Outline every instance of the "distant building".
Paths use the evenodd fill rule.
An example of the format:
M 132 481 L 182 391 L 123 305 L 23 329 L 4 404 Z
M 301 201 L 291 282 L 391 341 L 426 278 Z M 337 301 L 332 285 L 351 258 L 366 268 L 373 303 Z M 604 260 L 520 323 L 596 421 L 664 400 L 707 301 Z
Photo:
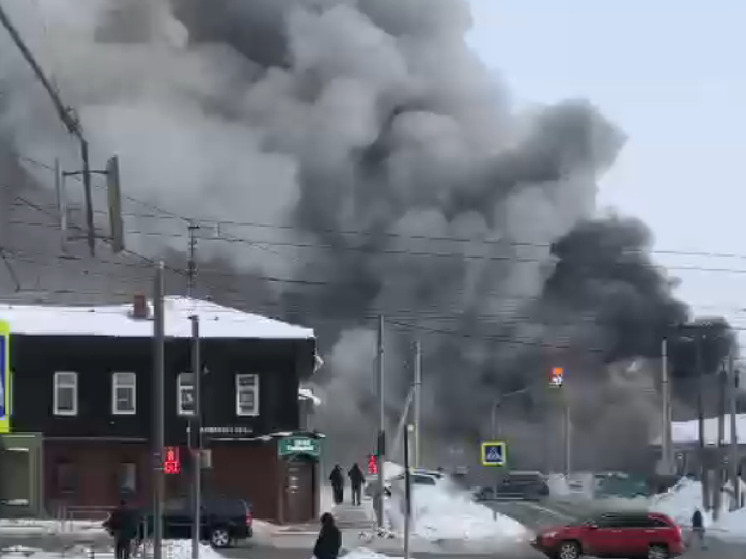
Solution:
M 699 475 L 700 469 L 699 442 L 699 423 L 697 419 L 686 421 L 676 421 L 671 424 L 671 433 L 675 461 L 676 475 Z M 717 462 L 716 449 L 718 434 L 718 418 L 706 418 L 704 422 L 705 457 L 710 467 L 715 467 Z M 746 414 L 738 414 L 735 437 L 738 443 L 740 456 L 739 467 L 741 477 L 746 479 Z M 730 416 L 726 414 L 724 424 L 724 443 L 729 446 L 731 439 Z M 657 437 L 652 443 L 656 450 L 658 458 L 660 456 L 661 438 Z
M 125 495 L 145 506 L 151 498 L 153 399 L 152 310 L 142 297 L 134 305 L 87 307 L 0 306 L 0 319 L 10 324 L 10 363 L 13 370 L 11 432 L 0 437 L 0 515 L 54 514 L 63 508 L 80 516 L 100 514 Z M 194 396 L 190 359 L 191 314 L 200 317 L 202 367 L 203 445 L 210 450 L 211 466 L 203 472 L 205 494 L 243 497 L 253 503 L 255 516 L 281 522 L 304 522 L 317 517 L 321 436 L 304 428 L 315 397 L 309 390 L 300 390 L 299 379 L 310 376 L 316 366 L 316 343 L 313 330 L 202 301 L 178 297 L 165 298 L 166 359 L 165 386 L 166 445 L 177 450 L 181 473 L 166 475 L 168 496 L 188 495 L 192 464 L 188 448 Z

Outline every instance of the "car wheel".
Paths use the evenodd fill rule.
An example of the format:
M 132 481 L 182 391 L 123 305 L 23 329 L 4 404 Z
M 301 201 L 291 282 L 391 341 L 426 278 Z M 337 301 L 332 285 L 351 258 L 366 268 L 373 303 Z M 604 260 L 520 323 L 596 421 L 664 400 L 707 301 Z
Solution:
M 648 552 L 648 559 L 669 559 L 669 551 L 665 546 L 661 545 L 651 545 Z
M 566 541 L 561 543 L 558 554 L 557 553 L 558 559 L 579 559 L 581 556 L 581 552 L 580 547 L 577 542 L 570 541 Z
M 212 530 L 210 537 L 210 542 L 213 547 L 218 548 L 225 548 L 229 546 L 231 540 L 230 535 L 227 529 L 223 528 L 216 528 Z

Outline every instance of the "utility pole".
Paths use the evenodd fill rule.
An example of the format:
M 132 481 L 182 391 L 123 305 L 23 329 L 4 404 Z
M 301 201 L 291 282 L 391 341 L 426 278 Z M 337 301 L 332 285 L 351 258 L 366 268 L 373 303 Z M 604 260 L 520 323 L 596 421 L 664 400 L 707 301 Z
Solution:
M 501 399 L 499 395 L 494 401 L 491 408 L 491 430 L 490 435 L 492 441 L 496 441 L 498 436 L 497 421 L 498 410 L 501 404 Z M 498 488 L 500 475 L 496 470 L 493 485 L 493 499 L 497 499 Z M 492 516 L 495 518 L 497 517 L 496 513 Z M 500 468 L 496 468 L 497 471 Z
M 735 368 L 733 349 L 731 349 L 728 359 L 728 379 L 726 388 L 730 419 L 729 460 L 729 476 L 733 489 L 733 499 L 731 503 L 730 510 L 735 510 L 740 507 L 740 482 L 738 468 L 739 457 L 738 444 L 737 421 L 737 372 Z
M 411 482 L 410 445 L 410 431 L 414 431 L 413 425 L 407 424 L 404 430 L 404 463 L 405 499 L 404 522 L 404 559 L 410 559 L 410 543 L 411 521 Z
M 661 460 L 662 470 L 664 475 L 671 475 L 673 468 L 672 469 L 673 456 L 672 450 L 671 413 L 671 393 L 670 380 L 668 366 L 668 343 L 665 337 L 661 344 L 661 380 L 662 402 L 662 424 L 661 447 Z
M 95 237 L 94 218 L 91 187 L 91 176 L 89 158 L 89 145 L 83 134 L 82 126 L 75 115 L 73 109 L 64 105 L 59 95 L 48 79 L 18 31 L 13 24 L 4 8 L 0 5 L 0 22 L 7 31 L 11 39 L 15 44 L 48 94 L 60 119 L 67 129 L 68 133 L 76 137 L 79 142 L 86 207 L 87 239 L 91 256 L 95 256 Z
M 197 239 L 196 234 L 200 227 L 195 221 L 190 221 L 188 227 L 188 252 L 187 275 L 187 297 L 192 298 L 194 293 L 194 289 L 196 282 L 196 257 Z
M 164 421 L 165 347 L 164 287 L 164 263 L 160 262 L 156 270 L 153 295 L 154 315 L 153 327 L 154 341 L 153 400 L 154 404 L 153 435 L 153 455 L 154 459 L 153 474 L 153 515 L 154 523 L 153 530 L 154 552 L 153 559 L 162 559 L 162 538 L 163 534 L 162 525 L 164 490 L 164 463 L 165 429 Z
M 415 343 L 414 383 L 414 395 L 413 399 L 414 413 L 414 461 L 413 459 L 415 469 L 421 467 L 421 386 L 422 382 L 421 378 L 422 368 L 422 348 L 419 338 Z
M 379 407 L 379 428 L 377 445 L 378 455 L 378 499 L 376 503 L 377 523 L 379 530 L 384 527 L 385 474 L 385 458 L 386 454 L 385 435 L 385 373 L 384 350 L 384 316 L 380 314 L 378 324 L 377 355 L 377 376 Z
M 698 421 L 698 449 L 700 468 L 700 472 L 702 487 L 702 504 L 705 511 L 710 511 L 710 494 L 709 471 L 706 452 L 705 431 L 705 418 L 704 401 L 705 379 L 703 368 L 703 364 L 701 342 L 701 332 L 697 331 L 693 335 L 695 346 L 696 360 L 697 396 L 696 401 Z
M 201 496 L 201 478 L 202 444 L 201 436 L 202 426 L 201 399 L 201 377 L 202 373 L 200 349 L 200 340 L 199 319 L 198 315 L 192 315 L 190 319 L 192 328 L 191 351 L 191 365 L 193 378 L 194 396 L 194 402 L 191 435 L 192 448 L 193 490 L 192 559 L 199 559 Z
M 717 434 L 716 457 L 717 461 L 715 473 L 714 502 L 714 521 L 718 520 L 722 506 L 722 493 L 725 475 L 725 466 L 724 464 L 726 456 L 725 449 L 725 421 L 726 407 L 727 373 L 724 365 L 722 363 L 717 375 L 718 387 Z
M 572 472 L 572 428 L 570 402 L 564 385 L 559 389 L 562 391 L 564 411 L 564 427 L 563 431 L 564 435 L 564 472 L 567 480 Z

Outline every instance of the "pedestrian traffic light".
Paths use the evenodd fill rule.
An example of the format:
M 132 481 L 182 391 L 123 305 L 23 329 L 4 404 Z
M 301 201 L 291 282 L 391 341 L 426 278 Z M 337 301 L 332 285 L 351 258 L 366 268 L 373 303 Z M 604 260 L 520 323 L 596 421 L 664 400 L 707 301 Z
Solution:
M 368 474 L 371 475 L 377 475 L 378 471 L 377 465 L 376 458 L 374 454 L 370 454 L 369 456 L 368 463 Z
M 181 470 L 181 466 L 178 447 L 165 447 L 164 472 L 166 474 L 179 474 Z

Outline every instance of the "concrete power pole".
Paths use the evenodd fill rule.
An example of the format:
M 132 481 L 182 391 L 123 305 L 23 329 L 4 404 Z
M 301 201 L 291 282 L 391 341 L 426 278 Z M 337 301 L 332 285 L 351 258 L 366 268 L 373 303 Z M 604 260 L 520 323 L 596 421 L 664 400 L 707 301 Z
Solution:
M 187 297 L 192 298 L 194 294 L 194 289 L 196 282 L 196 274 L 197 270 L 196 259 L 196 254 L 197 242 L 196 233 L 201 227 L 191 220 L 188 226 L 188 251 L 187 274 Z
M 718 385 L 717 431 L 717 441 L 716 450 L 717 462 L 715 470 L 715 482 L 713 499 L 714 513 L 713 511 L 714 521 L 718 520 L 722 506 L 722 492 L 724 481 L 726 451 L 725 440 L 726 393 L 728 380 L 725 366 L 722 363 L 717 377 Z
M 381 314 L 378 323 L 377 356 L 377 377 L 379 408 L 379 424 L 377 445 L 378 461 L 378 498 L 376 502 L 377 525 L 380 530 L 384 527 L 385 473 L 386 442 L 385 439 L 385 373 L 384 350 L 384 318 Z
M 706 451 L 705 430 L 705 416 L 704 401 L 705 379 L 703 368 L 701 332 L 695 332 L 694 338 L 696 358 L 696 374 L 698 387 L 696 401 L 698 421 L 698 452 L 700 476 L 702 487 L 702 506 L 705 511 L 711 510 L 710 495 L 709 470 Z
M 201 473 L 202 455 L 201 432 L 202 422 L 201 399 L 201 381 L 202 369 L 201 364 L 199 318 L 196 314 L 191 317 L 192 332 L 191 363 L 194 392 L 193 414 L 191 434 L 192 452 L 193 482 L 192 493 L 193 497 L 192 540 L 192 559 L 199 559 L 201 496 Z
M 560 388 L 561 392 L 562 390 L 564 413 L 564 427 L 563 431 L 564 437 L 564 472 L 567 480 L 572 472 L 572 423 L 570 403 L 565 386 Z
M 737 423 L 737 372 L 735 368 L 733 349 L 732 349 L 728 359 L 728 377 L 726 389 L 730 419 L 729 458 L 729 478 L 733 487 L 733 499 L 731 503 L 730 509 L 735 510 L 740 507 L 740 482 L 738 468 L 739 457 Z
M 164 492 L 164 462 L 165 428 L 164 422 L 165 346 L 164 289 L 164 265 L 161 261 L 157 267 L 154 283 L 153 304 L 154 308 L 153 335 L 153 352 L 154 356 L 153 371 L 153 401 L 154 407 L 153 430 L 153 456 L 154 460 L 153 469 L 153 538 L 154 546 L 153 559 L 162 559 L 162 523 Z
M 414 416 L 414 459 L 413 461 L 415 469 L 421 467 L 421 386 L 422 382 L 421 378 L 422 370 L 422 349 L 420 340 L 415 341 L 414 383 L 414 394 L 413 398 Z
M 672 448 L 671 415 L 671 390 L 668 366 L 668 346 L 667 339 L 663 338 L 661 346 L 661 373 L 662 409 L 661 461 L 662 471 L 663 475 L 670 475 L 673 469 L 672 467 L 673 457 Z
M 18 31 L 10 20 L 9 16 L 0 3 L 0 22 L 33 71 L 36 77 L 45 89 L 51 100 L 59 117 L 69 134 L 75 136 L 80 146 L 80 155 L 82 166 L 80 173 L 83 177 L 84 191 L 86 206 L 85 210 L 87 226 L 87 239 L 91 256 L 95 256 L 95 236 L 94 217 L 91 186 L 91 175 L 89 157 L 89 145 L 83 133 L 82 127 L 72 108 L 64 105 L 58 93 L 47 78 L 43 71 Z

